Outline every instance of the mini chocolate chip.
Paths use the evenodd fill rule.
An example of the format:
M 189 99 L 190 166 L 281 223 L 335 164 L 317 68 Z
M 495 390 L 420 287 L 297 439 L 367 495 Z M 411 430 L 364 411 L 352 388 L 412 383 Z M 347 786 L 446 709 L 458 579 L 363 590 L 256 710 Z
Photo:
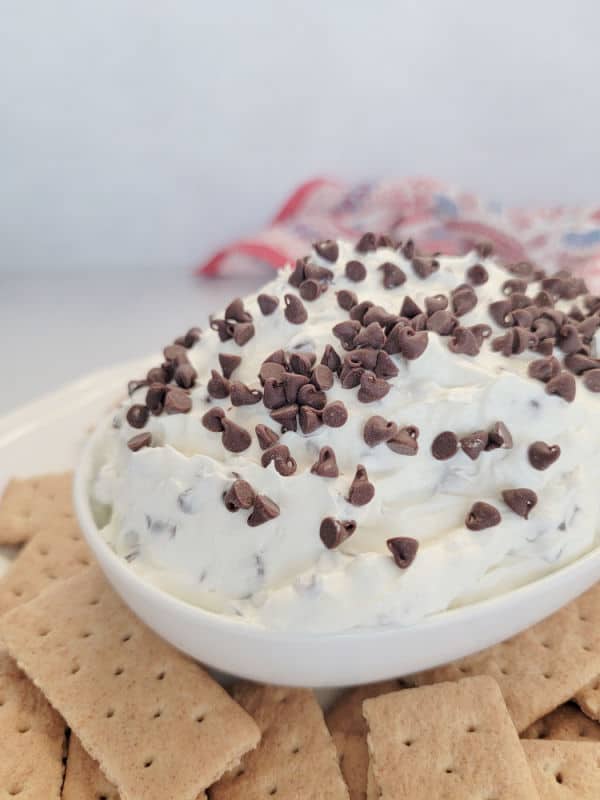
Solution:
M 363 301 L 352 307 L 349 312 L 350 319 L 362 323 L 364 317 L 368 310 L 374 306 L 374 302 L 366 300 L 368 301 Z
M 494 506 L 478 500 L 471 508 L 465 522 L 467 528 L 473 531 L 480 531 L 498 525 L 501 521 L 501 516 L 498 510 Z
M 406 275 L 400 267 L 390 262 L 385 262 L 377 268 L 383 273 L 383 285 L 385 289 L 393 289 L 405 283 L 406 279 Z
M 177 387 L 169 387 L 166 396 L 164 403 L 164 409 L 167 414 L 173 414 L 190 413 L 192 406 L 192 401 L 190 396 L 184 389 Z
M 418 445 L 419 429 L 415 426 L 407 426 L 398 430 L 386 443 L 387 447 L 397 454 L 410 456 L 414 456 L 418 451 Z
M 426 331 L 416 332 L 409 327 L 404 327 L 399 331 L 398 340 L 401 354 L 408 360 L 414 360 L 420 357 L 428 346 L 428 335 Z
M 386 342 L 383 349 L 390 355 L 399 354 L 401 351 L 401 343 L 400 334 L 403 329 L 410 326 L 410 321 L 407 319 L 400 319 L 393 327 L 387 336 Z
M 327 401 L 326 395 L 324 392 L 320 391 L 312 384 L 307 384 L 298 389 L 297 399 L 298 405 L 307 405 L 319 411 L 324 409 Z
M 554 349 L 555 339 L 553 338 L 544 338 L 539 341 L 536 346 L 534 350 L 543 356 L 547 356 L 552 355 Z
M 372 371 L 366 371 L 361 375 L 360 382 L 360 388 L 357 395 L 360 402 L 367 403 L 374 402 L 381 399 L 387 395 L 391 387 L 384 379 L 377 377 Z
M 226 320 L 233 320 L 240 323 L 246 323 L 252 320 L 252 315 L 245 311 L 243 300 L 238 297 L 231 301 L 225 310 L 224 316 Z
M 474 335 L 478 345 L 478 348 L 482 346 L 484 340 L 489 338 L 492 334 L 492 329 L 489 325 L 480 323 L 470 326 L 468 328 Z
M 344 367 L 347 366 L 351 368 L 361 367 L 364 369 L 374 370 L 377 362 L 378 351 L 367 347 L 363 347 L 351 351 L 344 359 Z
M 356 252 L 362 253 L 366 253 L 377 249 L 377 238 L 373 232 L 367 232 L 360 238 L 355 247 Z
M 444 431 L 436 436 L 433 441 L 431 447 L 431 451 L 434 458 L 438 460 L 446 460 L 454 456 L 458 450 L 458 439 L 455 433 L 451 431 Z
M 386 311 L 382 306 L 375 305 L 371 305 L 365 312 L 362 318 L 362 322 L 363 326 L 367 326 L 374 322 L 378 323 L 383 328 L 387 330 L 393 328 L 400 318 L 396 315 Z
M 195 343 L 201 339 L 202 329 L 198 327 L 192 327 L 183 336 L 176 339 L 175 343 L 183 345 L 185 348 L 189 349 L 193 347 Z
M 300 285 L 299 290 L 300 296 L 307 301 L 314 301 L 322 294 L 322 288 L 320 283 L 313 279 L 307 279 Z
M 229 379 L 234 371 L 238 368 L 242 361 L 241 357 L 237 355 L 220 353 L 218 354 L 218 358 L 224 378 Z
M 256 527 L 270 521 L 279 516 L 280 512 L 280 508 L 275 502 L 265 495 L 257 495 L 254 502 L 254 508 L 247 520 L 247 524 L 252 527 Z
M 410 319 L 414 317 L 423 313 L 422 310 L 410 296 L 406 295 L 403 300 L 402 305 L 400 311 L 400 316 Z
M 477 242 L 474 249 L 478 254 L 481 258 L 486 258 L 493 254 L 494 250 L 494 246 L 492 242 L 488 240 L 483 240 L 478 242 Z
M 600 310 L 600 295 L 596 295 L 588 294 L 584 299 L 584 304 L 588 311 L 592 314 Z
M 324 281 L 330 281 L 333 277 L 333 272 L 329 269 L 310 262 L 306 264 L 304 272 L 305 276 L 305 280 L 311 279 L 319 282 Z M 323 290 L 327 289 L 324 285 Z
M 270 416 L 276 422 L 281 425 L 283 432 L 297 430 L 297 423 L 298 405 L 294 404 L 286 405 L 271 411 Z
M 404 569 L 408 568 L 414 561 L 419 547 L 418 541 L 411 537 L 394 537 L 387 540 L 386 544 L 393 557 L 395 563 L 399 568 Z
M 584 343 L 583 338 L 575 325 L 569 323 L 562 326 L 560 330 L 559 346 L 561 350 L 567 354 L 574 353 L 580 351 Z
M 376 322 L 373 322 L 358 332 L 353 341 L 353 345 L 356 347 L 368 347 L 376 349 L 381 349 L 385 343 L 386 337 L 384 332 L 380 325 Z
M 132 380 L 128 382 L 127 390 L 130 397 L 134 393 L 139 389 L 148 386 L 149 381 L 147 380 Z
M 542 441 L 536 441 L 529 446 L 528 453 L 529 461 L 534 468 L 541 471 L 549 467 L 560 457 L 561 449 L 559 445 L 549 445 Z
M 284 377 L 287 373 L 285 367 L 280 364 L 269 362 L 263 362 L 259 372 L 259 379 L 264 386 L 269 380 L 279 384 L 282 382 Z
M 452 305 L 454 313 L 459 317 L 471 311 L 477 305 L 478 299 L 476 294 L 472 288 L 467 286 L 465 286 L 452 292 Z
M 340 374 L 340 380 L 343 389 L 352 389 L 359 385 L 362 376 L 364 372 L 364 368 L 360 367 L 353 367 L 349 364 L 345 364 Z
M 255 432 L 261 449 L 266 450 L 271 447 L 279 441 L 279 435 L 274 430 L 263 424 L 258 424 L 255 428 Z
M 257 389 L 252 389 L 246 385 L 238 381 L 233 381 L 230 385 L 230 398 L 233 406 L 243 406 L 252 405 L 260 402 L 263 396 L 262 392 Z
M 381 416 L 377 415 L 369 418 L 365 424 L 363 431 L 363 436 L 364 440 L 369 447 L 375 447 L 381 443 L 390 441 L 398 432 L 398 427 L 395 422 L 387 420 Z
M 146 383 L 161 383 L 165 384 L 170 381 L 173 373 L 172 365 L 168 364 L 171 369 L 167 370 L 164 366 L 150 368 L 146 376 Z
M 296 472 L 297 466 L 296 462 L 291 455 L 289 449 L 286 445 L 276 444 L 265 451 L 261 458 L 261 464 L 265 469 L 272 463 L 279 474 L 283 476 L 289 476 Z
M 245 429 L 225 417 L 222 420 L 223 429 L 222 438 L 222 443 L 226 450 L 235 453 L 243 452 L 250 446 L 252 441 L 250 433 Z
M 547 382 L 545 390 L 547 394 L 558 396 L 568 402 L 572 402 L 576 394 L 576 384 L 574 376 L 566 371 L 562 371 Z
M 434 332 L 442 336 L 446 336 L 451 334 L 458 324 L 459 323 L 456 318 L 450 311 L 443 309 L 435 310 L 428 319 L 426 324 L 427 330 Z
M 578 305 L 574 304 L 571 307 L 568 313 L 569 319 L 579 323 L 583 322 L 586 318 L 584 313 Z
M 334 240 L 323 240 L 313 244 L 313 247 L 319 256 L 328 261 L 334 264 L 337 260 L 339 255 L 339 248 L 337 242 Z
M 376 364 L 374 368 L 374 371 L 378 378 L 382 378 L 386 379 L 394 377 L 398 375 L 399 371 L 396 365 L 390 356 L 385 351 L 381 350 L 377 352 L 377 357 Z
M 325 406 L 321 415 L 323 423 L 328 426 L 335 428 L 341 427 L 348 421 L 348 412 L 343 402 L 341 401 L 335 401 Z
M 366 268 L 362 262 L 355 260 L 347 261 L 345 268 L 345 274 L 348 279 L 354 282 L 362 282 L 366 277 Z
M 304 385 L 308 384 L 309 380 L 307 376 L 302 374 L 294 373 L 285 373 L 282 379 L 284 390 L 286 404 L 296 403 L 299 389 Z
M 255 492 L 251 485 L 246 480 L 238 479 L 231 486 L 223 495 L 223 502 L 228 511 L 235 512 L 241 509 L 248 509 L 253 506 L 255 499 Z
M 318 390 L 328 390 L 332 388 L 334 381 L 333 373 L 330 368 L 323 364 L 319 364 L 313 368 L 311 380 Z
M 386 234 L 381 234 L 377 236 L 377 248 L 386 248 L 395 249 L 398 245 L 392 238 L 392 237 Z
M 127 421 L 132 428 L 143 428 L 147 423 L 149 416 L 149 410 L 146 405 L 138 404 L 134 404 L 128 409 L 126 417 Z
M 533 299 L 534 306 L 545 307 L 551 307 L 554 305 L 554 301 L 550 293 L 542 289 Z
M 466 276 L 471 283 L 476 286 L 480 286 L 484 284 L 488 281 L 489 277 L 487 269 L 482 264 L 476 264 L 467 269 Z
M 367 471 L 363 465 L 358 464 L 355 475 L 349 490 L 349 494 L 347 499 L 349 503 L 355 506 L 363 506 L 371 502 L 375 494 L 375 489 L 372 483 L 369 481 Z
M 298 414 L 298 420 L 301 431 L 306 435 L 309 435 L 319 428 L 322 424 L 322 413 L 307 405 L 304 405 L 300 407 Z
M 267 378 L 264 383 L 263 390 L 263 402 L 266 408 L 271 409 L 276 409 L 280 408 L 286 404 L 286 399 L 285 390 L 282 382 L 274 378 Z
M 160 415 L 163 411 L 167 388 L 163 383 L 151 383 L 146 394 L 145 403 L 153 415 Z
M 412 267 L 415 272 L 422 280 L 427 278 L 439 269 L 439 263 L 435 258 L 421 257 L 416 257 L 411 260 Z
M 528 372 L 529 376 L 537 380 L 544 382 L 548 381 L 560 372 L 560 362 L 554 357 L 547 357 L 545 358 L 537 359 L 531 362 L 528 367 Z
M 280 348 L 269 355 L 265 358 L 263 363 L 274 363 L 286 367 L 287 365 L 287 358 L 286 354 L 284 350 Z
M 321 477 L 328 478 L 335 478 L 339 476 L 339 471 L 334 451 L 331 447 L 327 446 L 321 448 L 317 462 L 311 466 L 311 473 L 315 474 Z
M 225 412 L 221 407 L 215 406 L 207 411 L 202 418 L 202 423 L 205 428 L 212 432 L 224 432 L 223 420 L 225 417 Z
M 234 324 L 223 319 L 212 318 L 210 321 L 210 325 L 211 329 L 217 331 L 220 341 L 224 342 L 233 338 Z
M 173 362 L 176 364 L 186 363 L 188 360 L 188 355 L 186 349 L 183 345 L 173 344 L 164 348 L 163 353 L 167 362 Z
M 241 323 L 236 323 L 233 332 L 233 339 L 238 346 L 244 346 L 255 334 L 255 329 L 253 323 L 249 322 L 245 322 Z
M 287 320 L 292 324 L 297 325 L 305 323 L 308 319 L 308 315 L 302 301 L 297 296 L 290 294 L 284 294 L 285 309 L 284 313 Z
M 511 315 L 514 323 L 519 326 L 525 328 L 530 328 L 534 321 L 534 311 L 534 307 L 518 309 L 512 311 Z
M 230 389 L 229 381 L 222 376 L 217 370 L 211 370 L 211 378 L 207 384 L 207 389 L 208 393 L 212 398 L 221 399 L 228 397 Z
M 362 327 L 360 322 L 356 320 L 344 320 L 333 327 L 332 332 L 340 341 L 345 350 L 349 350 L 353 348 L 353 343 L 356 336 L 358 334 Z
M 443 294 L 439 294 L 431 296 L 425 298 L 425 308 L 428 315 L 433 315 L 435 312 L 447 309 L 449 302 L 447 296 Z
M 478 355 L 480 348 L 477 338 L 471 329 L 459 326 L 453 330 L 447 347 L 455 354 L 464 354 L 470 356 L 474 356 Z
M 574 353 L 566 356 L 564 360 L 565 366 L 572 372 L 578 375 L 582 374 L 589 370 L 600 368 L 600 360 L 581 353 Z
M 354 533 L 356 529 L 356 522 L 352 520 L 338 520 L 332 517 L 327 517 L 322 520 L 320 527 L 320 536 L 321 540 L 327 549 L 335 549 Z
M 467 456 L 472 460 L 476 460 L 480 454 L 486 447 L 488 440 L 488 433 L 484 431 L 477 431 L 460 438 L 460 444 L 462 449 Z
M 509 449 L 513 447 L 513 438 L 507 426 L 501 421 L 497 421 L 488 432 L 488 438 L 485 449 L 489 451 L 500 448 Z
M 350 290 L 342 289 L 336 293 L 337 301 L 339 306 L 344 310 L 348 311 L 358 304 L 358 300 L 356 294 Z
M 137 434 L 130 438 L 127 443 L 128 448 L 133 452 L 137 452 L 143 448 L 150 446 L 152 442 L 152 435 L 148 432 L 144 432 Z
M 269 316 L 275 311 L 279 304 L 279 297 L 262 293 L 258 295 L 257 300 L 261 313 L 265 316 Z
M 290 355 L 290 369 L 294 372 L 298 374 L 310 377 L 313 366 L 316 361 L 316 355 L 311 352 L 295 352 Z
M 590 341 L 600 326 L 600 316 L 592 316 L 578 322 L 577 329 L 585 341 Z
M 506 490 L 501 493 L 504 501 L 513 512 L 526 519 L 528 518 L 530 511 L 534 508 L 537 503 L 538 498 L 534 491 L 524 488 L 517 488 L 519 489 Z
M 411 237 L 401 246 L 401 251 L 403 255 L 407 260 L 411 260 L 415 255 L 417 253 L 415 243 Z
M 529 280 L 533 277 L 534 270 L 534 266 L 530 262 L 523 261 L 505 265 L 506 269 L 512 274 L 516 275 L 516 276 L 525 278 Z
M 520 354 L 530 347 L 534 347 L 538 343 L 537 335 L 530 330 L 516 326 L 508 330 L 504 335 L 495 338 L 492 342 L 492 348 L 496 351 L 501 351 L 504 356 L 508 357 L 514 354 Z
M 596 368 L 585 372 L 584 374 L 583 381 L 586 388 L 592 392 L 596 393 L 600 392 L 600 368 Z
M 339 374 L 342 366 L 342 361 L 339 355 L 331 345 L 326 345 L 323 355 L 320 362 L 325 365 L 334 373 Z
M 195 385 L 197 377 L 197 373 L 191 364 L 180 364 L 175 371 L 174 378 L 179 387 L 186 389 L 190 389 Z
M 510 316 L 513 307 L 511 301 L 507 299 L 508 300 L 499 300 L 491 303 L 488 308 L 490 314 L 494 321 L 501 327 L 509 327 L 511 321 Z
M 427 327 L 427 323 L 428 319 L 426 313 L 422 313 L 410 319 L 410 327 L 415 331 L 424 331 Z

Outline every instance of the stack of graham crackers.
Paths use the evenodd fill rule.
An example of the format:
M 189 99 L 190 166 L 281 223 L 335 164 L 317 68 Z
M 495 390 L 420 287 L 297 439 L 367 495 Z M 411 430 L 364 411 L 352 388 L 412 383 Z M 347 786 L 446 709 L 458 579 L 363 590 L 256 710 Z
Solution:
M 229 695 L 202 667 L 169 646 L 144 626 L 112 592 L 81 538 L 70 506 L 71 476 L 63 475 L 11 482 L 0 503 L 0 542 L 23 546 L 10 569 L 0 581 L 0 797 L 29 800 L 194 800 L 205 797 L 215 800 L 292 800 L 455 799 L 500 800 L 600 798 L 600 584 L 552 617 L 507 642 L 452 664 L 406 679 L 353 688 L 340 697 L 325 719 L 312 691 L 239 683 Z

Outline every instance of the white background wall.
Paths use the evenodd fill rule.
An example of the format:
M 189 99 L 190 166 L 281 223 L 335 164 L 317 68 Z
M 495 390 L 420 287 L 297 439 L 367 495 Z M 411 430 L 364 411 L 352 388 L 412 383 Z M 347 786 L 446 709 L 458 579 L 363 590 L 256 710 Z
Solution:
M 296 182 L 324 171 L 352 179 L 371 176 L 431 173 L 509 202 L 597 202 L 600 195 L 600 5 L 593 0 L 420 0 L 342 0 L 290 2 L 283 0 L 162 0 L 1 0 L 0 11 L 0 271 L 69 270 L 165 267 L 186 269 L 213 248 L 262 224 Z

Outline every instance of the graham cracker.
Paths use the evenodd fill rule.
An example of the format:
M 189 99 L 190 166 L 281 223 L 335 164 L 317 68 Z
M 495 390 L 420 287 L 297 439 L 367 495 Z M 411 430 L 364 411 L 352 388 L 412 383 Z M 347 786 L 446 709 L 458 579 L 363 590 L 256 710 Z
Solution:
M 540 797 L 544 800 L 597 800 L 600 796 L 600 742 L 536 741 L 528 740 L 522 742 Z
M 498 682 L 513 720 L 519 732 L 523 731 L 534 722 L 568 701 L 600 673 L 600 582 L 593 588 L 553 615 L 509 640 L 472 656 L 412 677 L 415 684 L 420 685 L 455 680 L 474 675 L 490 675 Z
M 326 721 L 336 748 L 341 771 L 349 791 L 350 800 L 365 800 L 367 796 L 367 783 L 369 760 L 367 741 L 367 727 L 362 711 L 363 700 L 392 692 L 405 687 L 403 680 L 390 680 L 357 687 L 343 693 L 326 715 Z
M 596 676 L 590 683 L 574 695 L 574 699 L 584 713 L 593 720 L 600 721 L 600 676 Z
M 263 800 L 273 795 L 279 800 L 348 800 L 348 793 L 338 765 L 335 748 L 326 727 L 321 709 L 312 691 L 243 683 L 234 688 L 233 696 L 252 715 L 260 729 L 263 738 L 258 748 L 245 756 L 239 769 L 233 771 L 210 789 L 210 800 Z
M 363 708 L 369 729 L 368 738 L 372 779 L 382 800 L 395 800 L 406 797 L 416 800 L 484 798 L 491 800 L 539 800 L 528 764 L 498 686 L 492 678 L 481 676 L 455 682 L 404 690 L 364 701 Z
M 69 577 L 92 563 L 93 557 L 82 537 L 76 520 L 67 518 L 55 519 L 48 518 L 48 527 L 38 533 L 25 545 L 0 581 L 0 616 L 15 607 L 32 599 L 50 585 L 61 579 Z
M 67 473 L 42 475 L 23 479 L 19 478 L 11 480 L 0 499 L 0 544 L 22 544 L 41 531 L 47 529 L 49 519 L 59 521 L 70 520 L 74 517 L 72 505 L 72 472 Z
M 600 741 L 600 724 L 589 718 L 573 703 L 567 703 L 534 723 L 521 734 L 521 738 L 528 739 L 570 740 L 579 741 L 585 740 Z
M 260 733 L 255 723 L 201 667 L 151 632 L 129 611 L 109 586 L 98 567 L 91 567 L 52 587 L 28 603 L 14 609 L 0 619 L 0 632 L 11 654 L 62 715 L 112 784 L 116 786 L 123 800 L 162 800 L 166 797 L 195 800 L 200 792 L 239 762 L 242 755 L 257 744 Z
M 65 725 L 59 714 L 53 709 L 39 691 L 19 669 L 5 651 L 0 651 L 0 794 L 2 798 L 17 797 L 21 800 L 60 800 L 63 775 L 63 757 L 65 741 Z

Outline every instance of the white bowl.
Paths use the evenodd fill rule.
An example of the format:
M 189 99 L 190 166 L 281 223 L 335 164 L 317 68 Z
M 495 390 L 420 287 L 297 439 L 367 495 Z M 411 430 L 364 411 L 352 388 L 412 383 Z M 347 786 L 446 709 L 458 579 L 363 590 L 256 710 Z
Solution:
M 293 686 L 340 687 L 398 677 L 436 666 L 483 649 L 507 638 L 536 623 L 576 597 L 600 579 L 600 547 L 566 567 L 520 588 L 487 600 L 437 614 L 419 623 L 404 627 L 378 627 L 321 635 L 272 631 L 190 605 L 151 585 L 134 572 L 123 559 L 117 556 L 100 535 L 89 505 L 89 487 L 93 476 L 96 433 L 87 442 L 76 470 L 74 492 L 75 507 L 84 536 L 111 584 L 129 607 L 153 630 L 176 647 L 208 666 L 225 673 L 262 682 Z

